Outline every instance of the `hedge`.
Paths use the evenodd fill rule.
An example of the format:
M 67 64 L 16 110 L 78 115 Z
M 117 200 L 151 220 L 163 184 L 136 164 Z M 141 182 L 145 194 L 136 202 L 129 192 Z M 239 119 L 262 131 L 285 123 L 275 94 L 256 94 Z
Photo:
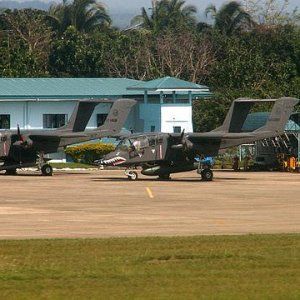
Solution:
M 70 156 L 73 160 L 75 162 L 79 162 L 89 164 L 93 164 L 94 161 L 111 152 L 112 151 L 114 151 L 115 147 L 113 144 L 97 143 L 92 143 L 90 144 L 82 144 L 80 145 L 67 147 L 65 150 L 65 153 Z

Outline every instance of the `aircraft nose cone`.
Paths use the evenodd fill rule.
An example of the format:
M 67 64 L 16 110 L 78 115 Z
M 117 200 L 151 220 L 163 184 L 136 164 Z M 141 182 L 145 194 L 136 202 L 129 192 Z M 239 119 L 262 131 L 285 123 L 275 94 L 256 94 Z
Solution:
M 105 164 L 105 160 L 103 159 L 98 159 L 100 160 L 95 160 L 94 163 L 96 165 L 104 165 Z

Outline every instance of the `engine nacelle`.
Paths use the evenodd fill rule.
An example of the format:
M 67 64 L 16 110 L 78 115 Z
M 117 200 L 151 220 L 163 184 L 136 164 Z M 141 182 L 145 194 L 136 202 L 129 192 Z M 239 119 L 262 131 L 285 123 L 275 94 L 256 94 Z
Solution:
M 175 173 L 178 173 L 183 172 L 196 170 L 198 167 L 198 163 L 191 163 L 193 164 L 188 164 L 177 166 L 156 166 L 149 168 L 144 169 L 140 172 L 144 175 L 149 176 L 157 176 Z

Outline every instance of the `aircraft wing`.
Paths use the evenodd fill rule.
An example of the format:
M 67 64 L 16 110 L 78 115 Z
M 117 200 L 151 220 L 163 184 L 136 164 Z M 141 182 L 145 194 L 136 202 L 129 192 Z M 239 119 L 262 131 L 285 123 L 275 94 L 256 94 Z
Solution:
M 195 133 L 187 134 L 187 138 L 191 140 L 200 140 L 198 141 L 211 139 L 213 140 L 228 139 L 234 139 L 249 138 L 256 137 L 256 135 L 252 133 L 231 133 L 213 132 L 209 132 L 205 133 Z
M 215 140 L 228 139 L 232 139 L 251 138 L 256 136 L 256 135 L 252 133 L 236 133 L 216 132 L 207 132 L 205 133 L 188 133 L 186 134 L 186 138 L 192 141 L 197 141 L 202 142 L 200 141 Z M 171 137 L 180 139 L 180 134 L 170 134 Z
M 42 133 L 34 134 L 30 134 L 28 137 L 33 141 L 41 141 L 50 140 L 52 141 L 59 140 L 62 138 L 85 138 L 89 136 L 83 133 L 74 133 L 70 132 L 50 133 L 48 132 L 44 134 Z

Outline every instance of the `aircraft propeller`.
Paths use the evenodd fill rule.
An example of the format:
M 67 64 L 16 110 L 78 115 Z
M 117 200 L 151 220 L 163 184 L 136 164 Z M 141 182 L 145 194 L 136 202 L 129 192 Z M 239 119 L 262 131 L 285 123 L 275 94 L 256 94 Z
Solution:
M 171 146 L 172 149 L 181 150 L 185 151 L 193 147 L 193 145 L 191 141 L 189 140 L 188 139 L 186 135 L 185 134 L 185 130 L 183 130 L 180 137 L 180 143 L 175 145 Z
M 20 141 L 24 142 L 24 141 L 23 137 L 21 133 L 19 124 L 17 124 L 17 129 L 18 141 Z
M 22 135 L 21 132 L 19 124 L 17 124 L 17 136 L 18 138 L 17 141 L 12 145 L 26 148 L 28 148 L 32 146 L 32 141 L 31 139 L 27 137 L 27 138 Z

